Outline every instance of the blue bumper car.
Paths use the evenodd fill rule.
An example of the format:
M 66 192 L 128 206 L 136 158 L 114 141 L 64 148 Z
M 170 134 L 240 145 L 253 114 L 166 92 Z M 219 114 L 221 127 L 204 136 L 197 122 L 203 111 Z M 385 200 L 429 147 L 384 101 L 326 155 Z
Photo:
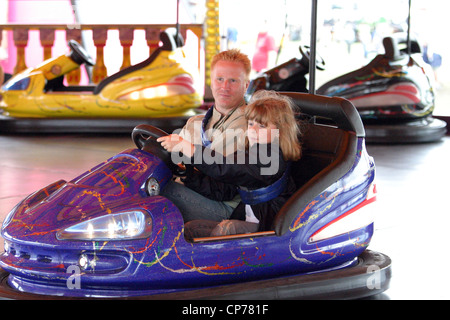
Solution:
M 303 127 L 303 156 L 291 169 L 298 189 L 276 216 L 272 230 L 254 233 L 219 237 L 197 238 L 191 241 L 185 240 L 183 219 L 179 209 L 159 192 L 178 170 L 154 137 L 166 134 L 149 125 L 140 125 L 133 130 L 132 137 L 137 147 L 125 150 L 70 181 L 58 181 L 28 196 L 14 207 L 3 223 L 1 234 L 5 242 L 5 251 L 0 257 L 1 282 L 0 297 L 17 299 L 131 298 L 140 299 L 261 299 L 340 298 L 358 298 L 375 295 L 388 289 L 391 275 L 391 261 L 388 256 L 368 249 L 374 230 L 376 203 L 375 163 L 365 148 L 365 133 L 359 114 L 348 100 L 297 93 L 283 93 L 292 97 L 300 108 Z

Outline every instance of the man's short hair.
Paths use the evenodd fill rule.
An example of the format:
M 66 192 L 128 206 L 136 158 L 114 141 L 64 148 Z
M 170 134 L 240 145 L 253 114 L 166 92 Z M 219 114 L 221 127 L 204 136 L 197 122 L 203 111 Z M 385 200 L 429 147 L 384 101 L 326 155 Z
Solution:
M 249 79 L 251 70 L 251 62 L 247 55 L 243 53 L 238 49 L 229 49 L 231 50 L 224 51 L 217 54 L 212 58 L 211 65 L 211 70 L 213 70 L 215 66 L 218 61 L 228 61 L 233 62 L 242 63 L 246 73 L 247 79 Z

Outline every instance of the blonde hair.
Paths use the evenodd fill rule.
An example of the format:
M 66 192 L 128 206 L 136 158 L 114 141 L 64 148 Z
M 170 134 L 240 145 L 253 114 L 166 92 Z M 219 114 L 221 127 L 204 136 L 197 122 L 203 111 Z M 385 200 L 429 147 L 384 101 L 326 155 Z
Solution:
M 281 95 L 273 91 L 260 90 L 255 93 L 249 103 L 245 108 L 245 118 L 248 120 L 253 120 L 264 125 L 271 123 L 275 125 L 279 131 L 279 143 L 285 160 L 290 160 L 294 161 L 299 159 L 301 155 L 301 146 L 299 140 L 300 134 L 300 130 L 295 117 L 294 109 L 296 106 L 292 100 L 289 97 Z
M 243 65 L 246 75 L 246 80 L 249 80 L 251 71 L 251 62 L 247 55 L 243 53 L 241 53 L 239 49 L 229 49 L 231 50 L 221 52 L 215 55 L 212 59 L 210 69 L 213 70 L 217 62 L 222 61 L 226 61 L 240 63 Z

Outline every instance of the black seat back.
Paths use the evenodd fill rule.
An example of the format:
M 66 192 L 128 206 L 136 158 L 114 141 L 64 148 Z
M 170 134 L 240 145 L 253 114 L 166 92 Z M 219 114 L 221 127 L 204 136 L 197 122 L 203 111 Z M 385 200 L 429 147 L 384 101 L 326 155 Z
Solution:
M 316 175 L 334 162 L 339 156 L 343 149 L 347 147 L 346 143 L 348 139 L 348 133 L 344 130 L 332 127 L 312 124 L 304 126 L 304 132 L 302 138 L 302 155 L 301 159 L 293 163 L 292 175 L 298 189 L 304 185 Z
M 307 206 L 317 196 L 347 173 L 353 166 L 357 152 L 357 145 L 358 137 L 364 137 L 365 135 L 361 120 L 354 106 L 345 99 L 316 96 L 306 94 L 296 93 L 290 95 L 295 97 L 295 101 L 300 108 L 302 113 L 327 118 L 331 121 L 332 125 L 315 123 L 307 123 L 303 125 L 302 148 L 302 158 L 293 164 L 292 175 L 296 184 L 297 190 L 281 209 L 275 218 L 273 225 L 273 229 L 277 235 L 282 235 L 288 230 L 294 220 Z
M 397 45 L 397 42 L 391 37 L 384 37 L 382 41 L 385 51 L 385 57 L 391 61 L 394 61 L 399 60 L 403 57 L 401 57 L 401 53 Z

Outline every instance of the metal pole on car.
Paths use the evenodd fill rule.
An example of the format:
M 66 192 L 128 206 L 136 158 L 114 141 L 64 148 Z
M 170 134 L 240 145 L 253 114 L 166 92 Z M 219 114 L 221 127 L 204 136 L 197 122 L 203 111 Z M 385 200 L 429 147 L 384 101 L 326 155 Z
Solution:
M 317 0 L 312 0 L 312 10 L 311 21 L 310 44 L 310 52 L 309 75 L 309 94 L 315 94 L 315 80 L 316 58 L 316 45 L 317 23 Z
M 411 55 L 411 40 L 410 36 L 411 20 L 411 0 L 409 0 L 408 12 L 407 25 L 407 51 L 408 55 Z
M 177 4 L 176 17 L 176 39 L 175 37 L 177 45 L 178 47 L 178 38 L 180 30 L 179 16 L 180 2 L 181 1 L 177 0 Z

